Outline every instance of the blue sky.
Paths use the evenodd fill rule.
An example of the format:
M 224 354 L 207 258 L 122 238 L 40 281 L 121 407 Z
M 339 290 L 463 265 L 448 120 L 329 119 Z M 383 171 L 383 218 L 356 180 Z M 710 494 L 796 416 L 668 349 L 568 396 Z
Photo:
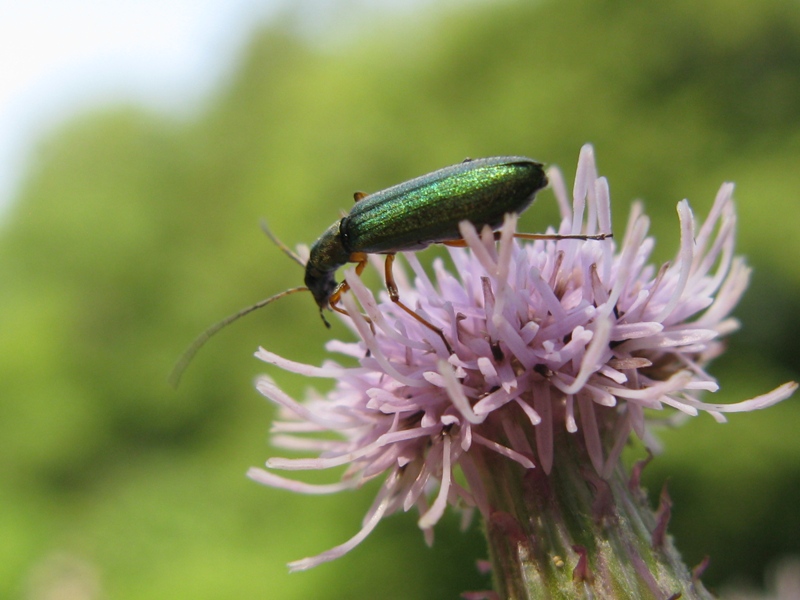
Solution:
M 0 212 L 13 197 L 28 156 L 36 140 L 57 123 L 87 107 L 124 99 L 131 99 L 177 111 L 189 108 L 216 84 L 224 71 L 236 57 L 250 30 L 283 4 L 279 0 L 0 0 Z

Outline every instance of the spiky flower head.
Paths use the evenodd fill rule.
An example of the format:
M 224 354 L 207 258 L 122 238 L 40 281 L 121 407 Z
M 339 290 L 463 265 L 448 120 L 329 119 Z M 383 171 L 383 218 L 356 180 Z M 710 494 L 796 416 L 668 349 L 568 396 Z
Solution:
M 356 334 L 357 342 L 330 341 L 326 348 L 358 362 L 347 367 L 331 360 L 318 367 L 295 363 L 261 348 L 256 355 L 263 361 L 301 375 L 335 380 L 333 391 L 298 403 L 266 376 L 257 381 L 258 390 L 281 409 L 273 428 L 275 446 L 312 453 L 313 458 L 270 458 L 265 469 L 250 469 L 249 476 L 260 483 L 301 493 L 330 493 L 356 488 L 375 477 L 384 480 L 358 534 L 345 543 L 319 555 L 289 564 L 292 570 L 302 570 L 341 556 L 361 542 L 386 515 L 416 507 L 427 540 L 449 504 L 465 511 L 477 507 L 486 518 L 491 512 L 479 455 L 491 451 L 528 469 L 552 470 L 554 458 L 554 433 L 560 428 L 581 437 L 588 461 L 601 477 L 611 473 L 631 432 L 651 444 L 645 410 L 670 408 L 692 417 L 703 411 L 724 422 L 726 413 L 761 409 L 787 398 L 797 386 L 789 382 L 765 395 L 733 405 L 702 402 L 699 394 L 718 390 L 717 382 L 703 367 L 722 350 L 721 338 L 738 328 L 730 313 L 748 284 L 749 268 L 734 253 L 736 215 L 732 200 L 733 184 L 723 184 L 707 219 L 700 225 L 685 199 L 678 204 L 681 244 L 675 259 L 658 267 L 648 262 L 655 241 L 647 236 L 649 221 L 640 204 L 634 204 L 624 235 L 601 241 L 561 240 L 518 243 L 514 238 L 516 218 L 507 216 L 498 243 L 491 231 L 478 232 L 467 222 L 460 229 L 468 248 L 449 248 L 455 274 L 440 260 L 433 261 L 433 281 L 412 253 L 404 255 L 413 273 L 413 284 L 395 268 L 401 299 L 432 324 L 440 328 L 452 346 L 452 355 L 437 334 L 408 315 L 381 293 L 379 303 L 351 269 L 344 275 L 352 291 L 341 299 L 351 318 L 342 319 Z M 598 176 L 591 146 L 585 146 L 580 153 L 571 204 L 561 174 L 554 168 L 548 174 L 562 214 L 558 234 L 593 234 L 612 231 L 607 179 Z M 311 485 L 276 475 L 273 470 L 316 470 L 346 467 L 339 480 L 329 485 Z

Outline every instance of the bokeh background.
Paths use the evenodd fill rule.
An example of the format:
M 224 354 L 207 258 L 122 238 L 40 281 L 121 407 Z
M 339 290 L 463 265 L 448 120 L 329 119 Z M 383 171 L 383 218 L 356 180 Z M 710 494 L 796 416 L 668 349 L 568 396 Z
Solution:
M 27 163 L 18 191 L 0 220 L 0 383 L 0 597 L 32 599 L 285 598 L 446 598 L 491 585 L 474 567 L 486 553 L 477 525 L 463 535 L 454 516 L 444 519 L 432 549 L 425 547 L 412 515 L 391 517 L 352 554 L 307 573 L 288 575 L 285 563 L 335 546 L 355 533 L 375 489 L 332 497 L 300 497 L 252 484 L 243 474 L 273 453 L 266 438 L 272 410 L 253 390 L 253 377 L 268 370 L 289 392 L 302 396 L 308 383 L 260 365 L 251 355 L 260 344 L 294 359 L 318 364 L 329 337 L 349 335 L 341 323 L 326 331 L 309 296 L 288 298 L 225 330 L 197 356 L 177 393 L 165 381 L 173 363 L 196 333 L 230 312 L 302 281 L 300 269 L 270 244 L 258 227 L 263 217 L 288 244 L 310 243 L 351 203 L 354 190 L 376 190 L 470 156 L 524 154 L 561 166 L 570 182 L 581 144 L 593 142 L 601 171 L 610 181 L 617 231 L 622 231 L 632 199 L 643 198 L 658 240 L 656 259 L 672 258 L 679 242 L 675 204 L 685 196 L 703 216 L 722 181 L 734 180 L 740 216 L 739 250 L 755 269 L 751 288 L 736 313 L 744 325 L 711 370 L 722 382 L 719 401 L 740 401 L 800 376 L 800 4 L 782 0 L 648 1 L 546 0 L 424 4 L 389 10 L 342 2 L 323 2 L 325 20 L 307 21 L 315 3 L 292 5 L 250 30 L 228 72 L 186 110 L 156 110 L 129 100 L 79 112 L 42 135 Z M 717 590 L 726 585 L 761 587 L 775 562 L 800 553 L 800 406 L 796 398 L 761 413 L 734 416 L 723 426 L 704 416 L 661 436 L 666 450 L 644 473 L 654 498 L 666 480 L 674 501 L 672 531 L 689 565 L 711 555 L 705 581 Z M 547 191 L 522 221 L 524 230 L 539 231 L 556 220 L 555 202 Z

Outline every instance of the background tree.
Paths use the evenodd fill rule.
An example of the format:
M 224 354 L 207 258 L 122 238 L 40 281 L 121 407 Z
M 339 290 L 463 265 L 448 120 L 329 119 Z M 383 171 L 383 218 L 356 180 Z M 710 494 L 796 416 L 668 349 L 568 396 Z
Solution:
M 800 369 L 798 338 L 800 139 L 800 7 L 780 1 L 625 3 L 572 0 L 474 4 L 462 9 L 419 9 L 399 19 L 348 14 L 347 29 L 308 36 L 292 15 L 256 33 L 226 84 L 191 118 L 152 113 L 134 106 L 113 106 L 78 116 L 42 141 L 33 167 L 0 232 L 0 305 L 3 309 L 0 422 L 0 596 L 33 596 L 47 577 L 76 577 L 122 599 L 192 597 L 366 598 L 379 588 L 384 598 L 440 598 L 489 585 L 473 566 L 484 551 L 478 531 L 463 537 L 452 520 L 437 531 L 437 544 L 431 551 L 402 517 L 392 519 L 344 560 L 289 578 L 284 563 L 344 540 L 360 519 L 370 498 L 301 498 L 264 489 L 245 479 L 244 471 L 264 460 L 269 411 L 253 389 L 252 378 L 265 367 L 251 356 L 259 344 L 302 361 L 319 362 L 328 336 L 309 297 L 285 299 L 222 334 L 196 358 L 177 395 L 165 383 L 171 364 L 194 334 L 229 312 L 301 281 L 301 271 L 265 240 L 257 225 L 262 216 L 288 244 L 311 243 L 351 203 L 354 190 L 373 191 L 471 156 L 523 153 L 572 172 L 580 145 L 590 140 L 612 185 L 618 228 L 624 222 L 630 198 L 644 198 L 658 240 L 677 240 L 676 202 L 685 196 L 704 215 L 721 181 L 735 180 L 740 222 L 739 248 L 755 269 L 754 284 L 737 313 L 745 325 L 714 370 L 723 384 L 721 401 L 750 397 L 795 377 Z M 645 471 L 651 489 L 657 492 L 668 472 L 675 506 L 672 530 L 690 565 L 710 553 L 713 563 L 705 578 L 712 586 L 736 576 L 758 581 L 769 562 L 800 549 L 800 440 L 795 431 L 800 409 L 793 401 L 722 427 L 701 420 L 663 437 L 670 451 Z M 522 220 L 522 229 L 538 232 L 557 219 L 555 204 L 546 192 Z M 656 249 L 659 260 L 673 255 L 675 245 Z M 280 383 L 291 392 L 300 384 L 284 376 Z

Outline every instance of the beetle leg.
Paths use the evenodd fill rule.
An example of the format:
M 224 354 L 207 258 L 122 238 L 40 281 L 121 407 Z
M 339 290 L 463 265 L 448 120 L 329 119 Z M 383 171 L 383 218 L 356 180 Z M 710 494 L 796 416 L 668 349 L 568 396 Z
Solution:
M 363 199 L 368 194 L 362 191 L 357 191 L 353 193 L 354 200 L 356 203 Z
M 589 240 L 604 240 L 613 237 L 613 233 L 605 233 L 593 235 L 577 234 L 542 234 L 520 233 L 514 233 L 513 237 L 518 239 L 535 240 L 562 240 L 566 239 Z M 458 239 L 454 240 L 441 241 L 442 245 L 453 247 L 466 247 L 468 243 L 463 239 Z M 495 241 L 499 241 L 502 232 L 494 232 Z
M 537 240 L 562 240 L 566 239 L 589 240 L 604 240 L 613 237 L 613 233 L 604 233 L 591 235 L 579 234 L 541 234 L 519 233 L 514 233 L 513 237 L 518 239 Z M 495 232 L 495 239 L 500 240 L 500 232 Z
M 340 300 L 341 295 L 348 291 L 350 287 L 346 281 L 342 281 L 336 287 L 329 300 L 329 305 L 331 309 L 343 315 L 350 316 L 348 312 L 338 304 Z M 355 269 L 356 275 L 360 277 L 367 265 L 368 259 L 366 253 L 352 253 L 349 261 L 357 263 Z M 364 319 L 368 322 L 373 333 L 375 333 L 374 325 L 371 319 L 367 316 L 363 315 Z
M 346 281 L 341 281 L 334 290 L 329 299 L 329 305 L 331 309 L 341 314 L 349 316 L 346 310 L 342 308 L 338 305 L 341 295 L 348 291 L 350 287 Z M 364 270 L 368 261 L 366 253 L 352 253 L 349 261 L 357 263 L 355 269 L 356 275 L 360 277 Z
M 395 304 L 422 324 L 439 335 L 448 351 L 452 355 L 454 352 L 448 340 L 446 339 L 442 330 L 431 323 L 400 301 L 398 289 L 392 273 L 392 267 L 395 257 L 395 253 L 386 254 L 385 269 L 385 279 L 386 285 L 390 298 Z

